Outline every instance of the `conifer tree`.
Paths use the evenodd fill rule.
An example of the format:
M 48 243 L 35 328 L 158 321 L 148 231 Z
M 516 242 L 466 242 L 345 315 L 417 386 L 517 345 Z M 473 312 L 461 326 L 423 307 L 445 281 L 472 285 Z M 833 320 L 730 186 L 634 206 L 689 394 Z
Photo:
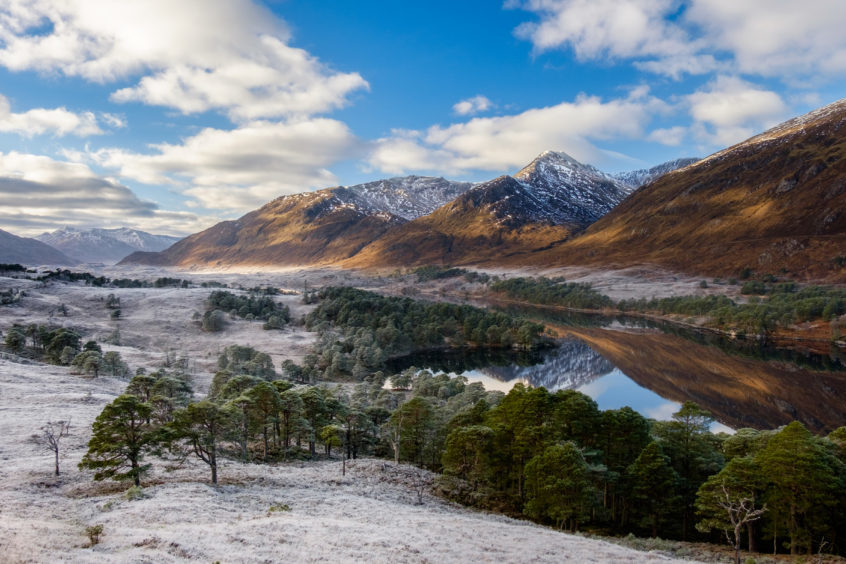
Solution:
M 98 481 L 108 478 L 116 480 L 132 480 L 136 486 L 140 486 L 140 478 L 149 469 L 149 465 L 143 463 L 144 457 L 158 446 L 159 436 L 157 429 L 149 424 L 152 408 L 134 395 L 123 394 L 106 406 L 94 422 L 92 429 L 93 433 L 88 445 L 88 450 L 79 465 L 80 469 L 88 468 L 95 471 L 94 479 Z
M 550 519 L 562 530 L 566 524 L 571 531 L 577 530 L 579 521 L 589 515 L 589 511 L 595 492 L 590 480 L 589 468 L 581 452 L 575 443 L 569 441 L 562 444 L 553 445 L 545 449 L 543 453 L 531 459 L 526 465 L 525 471 L 527 488 L 527 500 L 523 513 L 535 519 Z
M 211 480 L 213 484 L 218 484 L 218 458 L 219 442 L 229 429 L 232 423 L 231 413 L 208 400 L 192 403 L 173 413 L 173 420 L 168 426 L 169 435 L 168 440 L 173 444 L 184 443 L 201 460 L 209 466 L 211 473 Z
M 627 477 L 631 487 L 632 512 L 635 516 L 640 517 L 643 524 L 649 526 L 653 538 L 658 535 L 659 526 L 667 516 L 671 515 L 676 509 L 678 497 L 677 492 L 678 476 L 671 466 L 669 458 L 664 455 L 658 443 L 652 441 L 641 453 L 632 465 L 627 469 Z

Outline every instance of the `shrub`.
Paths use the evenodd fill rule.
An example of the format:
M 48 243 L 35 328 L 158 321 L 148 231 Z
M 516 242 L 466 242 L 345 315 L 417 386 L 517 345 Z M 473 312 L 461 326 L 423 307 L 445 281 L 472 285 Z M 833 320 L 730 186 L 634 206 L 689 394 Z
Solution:
M 85 532 L 89 540 L 89 547 L 99 544 L 100 542 L 103 531 L 103 526 L 104 525 L 100 524 L 85 527 Z

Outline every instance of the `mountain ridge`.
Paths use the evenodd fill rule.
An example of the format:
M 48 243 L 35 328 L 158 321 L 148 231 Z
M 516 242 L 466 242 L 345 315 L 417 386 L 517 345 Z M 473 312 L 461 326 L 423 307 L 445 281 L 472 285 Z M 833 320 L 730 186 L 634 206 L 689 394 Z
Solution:
M 492 260 L 501 255 L 533 252 L 569 238 L 583 230 L 631 193 L 634 187 L 560 152 L 546 151 L 513 176 L 506 175 L 481 183 L 454 182 L 442 178 L 413 176 L 385 179 L 352 186 L 342 186 L 280 197 L 234 221 L 223 222 L 183 240 L 161 253 L 132 253 L 120 264 L 221 267 L 231 265 L 278 266 L 333 265 L 353 267 L 400 266 L 411 264 Z
M 585 231 L 579 238 L 563 243 L 535 258 L 535 265 L 567 265 L 578 264 L 623 267 L 638 265 L 656 265 L 680 272 L 731 277 L 746 272 L 768 273 L 802 279 L 846 281 L 846 103 L 845 99 L 790 120 L 753 137 L 661 177 L 636 192 Z
M 70 256 L 75 257 L 83 262 L 96 263 L 115 263 L 127 256 L 137 251 L 157 252 L 166 249 L 181 238 L 162 235 L 156 235 L 143 231 L 124 227 L 111 229 L 100 228 L 80 229 L 69 227 L 65 227 L 51 232 L 46 232 L 36 237 L 36 239 Z

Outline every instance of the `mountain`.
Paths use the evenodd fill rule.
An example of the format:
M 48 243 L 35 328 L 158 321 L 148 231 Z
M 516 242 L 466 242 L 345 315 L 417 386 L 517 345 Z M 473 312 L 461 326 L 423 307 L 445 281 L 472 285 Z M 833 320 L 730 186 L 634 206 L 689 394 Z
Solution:
M 533 200 L 542 208 L 531 216 L 534 221 L 543 221 L 553 224 L 569 224 L 586 226 L 594 222 L 607 213 L 637 187 L 625 184 L 589 165 L 582 164 L 563 152 L 548 151 L 543 153 L 515 175 L 514 179 L 526 186 Z
M 513 176 L 502 176 L 490 181 L 478 184 L 451 202 L 432 212 L 389 231 L 343 264 L 358 267 L 440 263 L 445 264 L 471 264 L 498 262 L 505 260 L 530 260 L 532 255 L 570 238 L 604 215 L 626 197 L 633 189 L 590 166 L 580 163 L 565 153 L 547 151 Z
M 20 237 L 0 229 L 0 263 L 18 263 L 26 265 L 57 265 L 68 266 L 77 264 L 79 261 L 71 258 L 50 246 L 35 239 Z
M 347 259 L 391 229 L 430 212 L 470 189 L 471 183 L 449 181 L 442 178 L 410 176 L 383 180 L 348 187 L 344 186 L 281 197 L 235 221 L 226 221 L 185 239 L 161 253 L 133 253 L 121 263 L 190 266 L 197 265 L 221 267 L 231 265 L 303 265 L 334 264 Z
M 448 181 L 442 178 L 409 176 L 282 197 L 235 221 L 227 221 L 185 239 L 161 253 L 134 253 L 122 262 L 180 266 L 277 265 L 340 265 L 353 267 L 394 266 L 429 263 L 471 263 L 531 255 L 572 237 L 600 218 L 636 188 L 562 153 L 549 151 L 541 155 L 514 176 L 504 176 L 478 184 Z
M 631 188 L 636 189 L 647 184 L 668 173 L 687 166 L 699 161 L 701 159 L 695 158 L 680 158 L 660 164 L 648 169 L 642 169 L 614 174 L 613 178 L 618 181 Z
M 385 212 L 409 220 L 428 214 L 470 189 L 474 184 L 467 182 L 456 182 L 437 177 L 408 176 L 375 181 L 349 187 L 340 187 L 333 189 L 334 195 L 344 202 L 352 204 L 365 213 L 374 213 Z
M 705 275 L 737 276 L 744 268 L 763 274 L 786 274 L 798 278 L 846 281 L 846 100 L 842 100 L 788 122 L 688 166 L 664 175 L 637 191 L 578 238 L 553 247 L 533 258 L 532 264 L 584 264 L 628 266 L 638 264 L 655 264 L 674 270 Z
M 115 263 L 130 254 L 137 251 L 162 251 L 176 242 L 181 238 L 159 235 L 154 235 L 146 232 L 128 228 L 79 230 L 68 227 L 40 235 L 35 238 L 64 253 L 78 258 L 83 262 L 92 262 Z
M 509 176 L 503 176 L 478 185 L 430 214 L 398 226 L 372 242 L 343 264 L 353 267 L 390 266 L 421 264 L 470 264 L 520 253 L 528 249 L 544 247 L 551 241 L 564 241 L 582 226 L 574 224 L 559 225 L 552 222 L 556 211 L 532 193 L 531 188 Z
M 386 212 L 365 211 L 347 198 L 337 195 L 334 188 L 320 191 L 286 196 L 277 199 L 235 221 L 221 222 L 206 230 L 188 237 L 160 253 L 138 252 L 125 258 L 120 264 L 143 264 L 175 266 L 200 266 L 223 267 L 234 265 L 271 265 L 332 264 L 350 257 L 367 244 L 395 225 L 403 223 L 404 219 Z

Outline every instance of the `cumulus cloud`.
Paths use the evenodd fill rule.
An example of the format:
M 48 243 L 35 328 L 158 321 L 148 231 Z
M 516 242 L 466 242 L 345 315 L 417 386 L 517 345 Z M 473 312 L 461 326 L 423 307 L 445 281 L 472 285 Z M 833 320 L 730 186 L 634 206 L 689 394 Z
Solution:
M 344 123 L 326 118 L 315 118 L 288 122 L 255 121 L 232 130 L 208 128 L 178 144 L 154 144 L 149 153 L 139 153 L 118 149 L 104 149 L 90 154 L 99 165 L 114 170 L 121 176 L 152 185 L 170 185 L 191 198 L 194 206 L 208 209 L 249 210 L 283 194 L 300 192 L 337 183 L 337 178 L 325 167 L 355 154 L 357 140 Z
M 667 21 L 666 17 L 679 9 L 678 0 L 529 0 L 517 5 L 540 16 L 539 22 L 526 22 L 516 29 L 517 36 L 531 41 L 538 52 L 567 46 L 572 48 L 577 57 L 583 60 L 602 59 L 657 58 L 674 60 L 668 74 L 676 74 L 683 70 L 690 72 L 708 72 L 714 64 L 712 59 L 700 57 L 696 53 L 698 45 L 684 29 Z
M 842 32 L 846 24 L 846 14 L 841 0 L 809 0 L 801 2 L 789 0 L 691 0 L 685 15 L 686 20 L 700 27 L 710 50 L 722 49 L 731 52 L 738 72 L 768 76 L 839 76 L 846 68 L 846 35 Z
M 694 121 L 693 131 L 702 140 L 717 146 L 727 146 L 741 141 L 784 120 L 789 114 L 788 106 L 778 94 L 760 87 L 736 77 L 720 76 L 699 91 L 687 96 L 690 114 Z
M 643 70 L 674 76 L 720 71 L 782 77 L 793 80 L 804 77 L 833 78 L 846 70 L 846 36 L 842 33 L 846 20 L 841 0 L 810 0 L 804 3 L 788 0 L 582 0 L 527 0 L 507 4 L 535 13 L 539 21 L 521 24 L 514 33 L 530 41 L 537 52 L 570 47 L 581 60 L 612 59 L 630 59 Z
M 677 146 L 681 144 L 687 133 L 687 128 L 683 126 L 674 126 L 669 128 L 662 128 L 656 129 L 650 132 L 647 137 L 647 140 L 657 142 L 669 146 Z
M 563 150 L 585 163 L 605 159 L 608 152 L 601 151 L 594 145 L 594 141 L 616 138 L 635 138 L 641 135 L 651 116 L 666 109 L 664 103 L 648 94 L 647 89 L 639 88 L 626 97 L 605 102 L 594 96 L 580 95 L 575 101 L 542 108 L 531 109 L 518 114 L 494 117 L 478 118 L 444 127 L 437 125 L 422 131 L 396 131 L 390 136 L 378 140 L 368 159 L 369 167 L 391 174 L 400 174 L 412 171 L 443 171 L 453 174 L 474 170 L 502 171 L 522 166 L 538 154 L 546 150 Z
M 84 164 L 53 160 L 48 157 L 11 151 L 0 155 L 0 228 L 7 229 L 17 234 L 32 236 L 61 225 L 88 227 L 130 226 L 165 233 L 183 235 L 209 226 L 213 219 L 200 217 L 190 213 L 160 210 L 156 204 L 139 199 L 129 188 L 112 179 L 101 177 Z
M 486 97 L 481 95 L 476 95 L 476 96 L 460 101 L 453 106 L 453 111 L 458 115 L 466 116 L 467 115 L 474 115 L 486 111 L 494 106 L 493 102 Z
M 32 70 L 76 76 L 102 84 L 141 76 L 136 84 L 112 92 L 113 102 L 135 101 L 174 108 L 186 114 L 218 109 L 236 120 L 309 115 L 344 106 L 350 93 L 369 86 L 358 73 L 337 73 L 303 50 L 289 46 L 290 34 L 282 22 L 266 9 L 249 0 L 150 0 L 143 2 L 116 2 L 112 0 L 35 0 L 31 2 L 14 2 L 0 9 L 0 64 L 12 70 Z
M 0 132 L 18 134 L 29 138 L 37 135 L 50 134 L 59 137 L 69 135 L 82 136 L 97 135 L 105 133 L 99 126 L 96 115 L 92 112 L 75 113 L 64 108 L 46 109 L 42 108 L 32 109 L 25 112 L 17 113 L 12 112 L 9 100 L 0 94 Z M 104 121 L 110 125 L 114 124 L 110 117 L 106 119 L 104 115 Z

